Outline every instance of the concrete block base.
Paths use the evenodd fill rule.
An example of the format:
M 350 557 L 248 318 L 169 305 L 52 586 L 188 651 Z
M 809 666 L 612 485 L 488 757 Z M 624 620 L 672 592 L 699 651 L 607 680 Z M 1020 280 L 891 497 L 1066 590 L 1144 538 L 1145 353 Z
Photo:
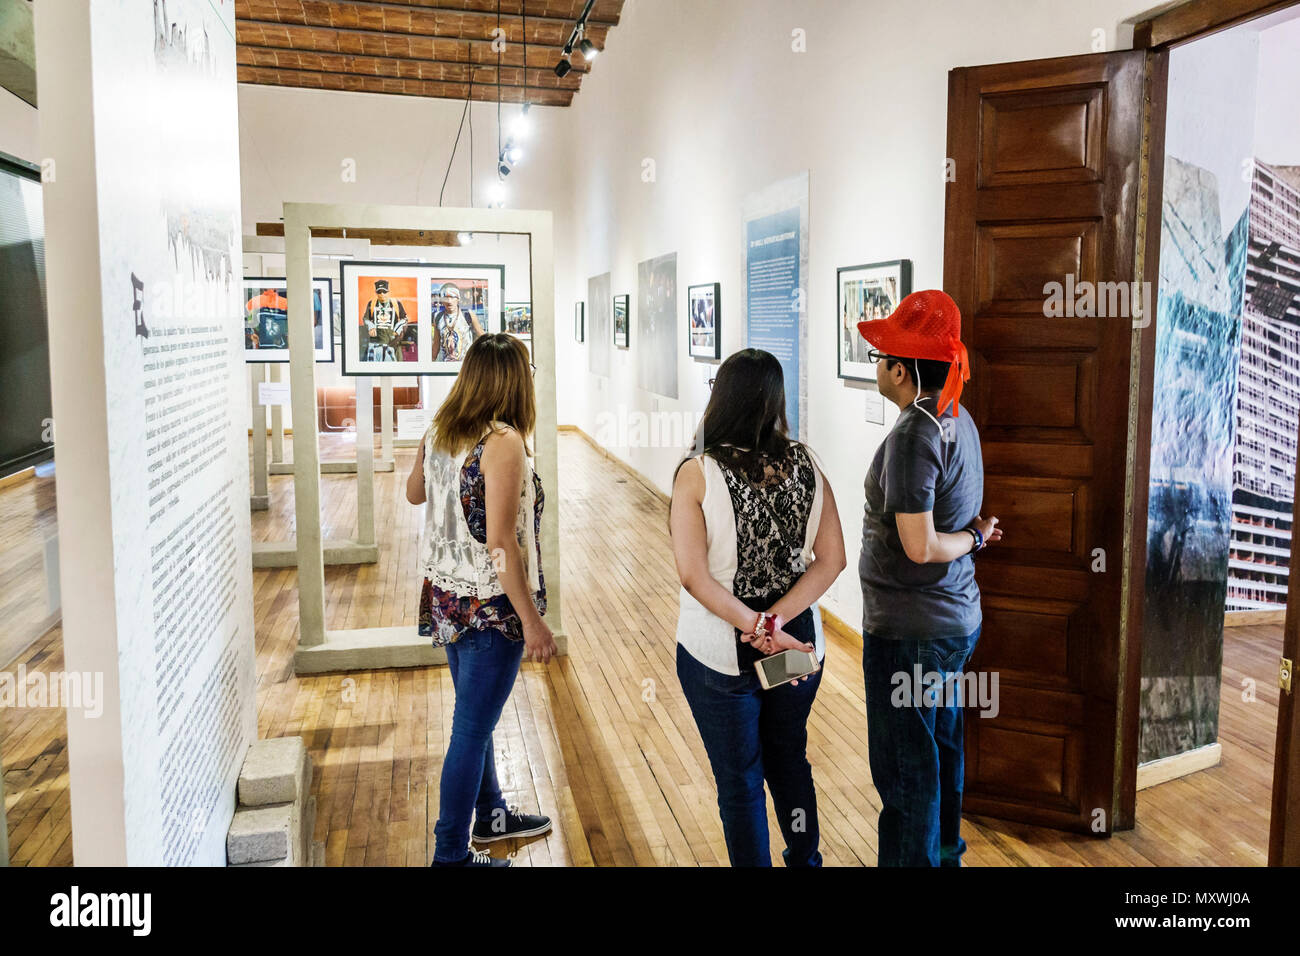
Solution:
M 361 544 L 350 538 L 323 541 L 324 564 L 331 565 L 375 564 L 378 560 L 378 546 Z M 297 567 L 296 543 L 292 541 L 283 542 L 252 542 L 252 567 L 259 568 Z
M 357 470 L 356 460 L 342 460 L 340 461 L 321 461 L 319 471 L 323 474 L 355 474 Z M 285 462 L 272 462 L 269 466 L 269 474 L 274 475 L 294 475 L 294 465 L 292 461 Z M 373 468 L 374 473 L 392 473 L 396 467 L 393 459 L 374 461 Z
M 311 866 L 314 855 L 313 838 L 316 815 L 316 798 L 311 795 L 312 765 L 302 737 L 257 740 L 249 748 L 238 781 L 238 805 L 227 836 L 227 860 L 229 866 Z
M 428 638 L 420 636 L 415 626 L 326 631 L 324 643 L 308 647 L 300 646 L 294 654 L 295 674 L 310 674 L 341 671 L 434 666 L 446 664 L 445 649 L 432 646 Z M 559 654 L 567 654 L 567 637 L 559 632 L 555 637 Z

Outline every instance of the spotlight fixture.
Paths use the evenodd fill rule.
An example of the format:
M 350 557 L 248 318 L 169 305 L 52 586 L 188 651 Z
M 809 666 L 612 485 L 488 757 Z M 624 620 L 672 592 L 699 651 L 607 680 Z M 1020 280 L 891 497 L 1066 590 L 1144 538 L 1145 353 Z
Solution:
M 512 166 L 516 166 L 523 160 L 523 151 L 519 146 L 508 144 L 505 150 L 505 155 Z
M 457 237 L 460 245 L 465 246 L 472 244 L 473 240 L 473 234 L 469 232 L 460 232 Z
M 554 71 L 557 77 L 564 78 L 572 69 L 572 64 L 571 60 L 572 48 L 566 45 L 560 60 L 555 66 Z
M 581 13 L 577 19 L 569 38 L 563 48 L 562 56 L 555 68 L 556 77 L 564 78 L 572 69 L 572 55 L 576 44 L 579 51 L 589 64 L 600 53 L 595 44 L 585 37 L 585 25 L 596 0 L 587 0 Z
M 489 205 L 493 208 L 500 208 L 504 207 L 506 199 L 506 188 L 503 181 L 499 180 L 489 188 Z
M 500 153 L 498 164 L 498 170 L 499 176 L 503 178 L 509 175 L 513 169 L 514 163 L 509 154 L 509 148 Z

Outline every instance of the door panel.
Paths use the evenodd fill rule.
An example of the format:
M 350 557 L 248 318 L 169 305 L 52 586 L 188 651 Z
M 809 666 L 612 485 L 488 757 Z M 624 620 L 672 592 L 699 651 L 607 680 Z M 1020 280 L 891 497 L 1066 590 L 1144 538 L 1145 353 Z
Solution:
M 1126 824 L 1122 802 L 1124 707 L 1136 707 L 1135 671 L 1125 663 L 1138 635 L 1121 633 L 1124 608 L 1125 517 L 1133 321 L 1126 317 L 1055 317 L 1045 309 L 1048 283 L 1060 283 L 1063 294 L 1083 283 L 1128 282 L 1136 276 L 1145 73 L 1143 52 L 1124 52 L 953 70 L 949 88 L 949 156 L 955 161 L 956 179 L 948 185 L 944 283 L 963 313 L 963 335 L 973 366 L 967 405 L 981 430 L 986 478 L 984 514 L 999 516 L 1007 538 L 976 560 L 986 623 L 971 666 L 999 676 L 999 713 L 990 719 L 968 712 L 965 807 L 969 812 L 1092 832 Z M 1131 578 L 1141 587 L 1143 568 Z

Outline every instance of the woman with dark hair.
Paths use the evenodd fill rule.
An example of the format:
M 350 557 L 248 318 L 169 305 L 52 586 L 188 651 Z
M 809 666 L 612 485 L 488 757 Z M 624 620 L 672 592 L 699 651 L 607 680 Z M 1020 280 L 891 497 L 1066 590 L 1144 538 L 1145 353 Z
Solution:
M 539 538 L 543 499 L 542 483 L 531 466 L 528 442 L 536 421 L 534 388 L 527 347 L 516 337 L 502 333 L 479 336 L 467 349 L 460 374 L 434 418 L 407 481 L 406 495 L 412 504 L 427 504 L 422 560 L 424 578 L 419 613 L 419 632 L 445 648 L 456 695 L 451 737 L 441 774 L 434 866 L 509 866 L 509 862 L 469 848 L 471 815 L 476 817 L 472 837 L 478 843 L 537 835 L 550 830 L 550 819 L 506 806 L 496 774 L 492 735 L 512 688 L 523 656 L 546 663 L 557 651 L 552 633 L 542 617 L 547 607 Z
M 787 866 L 821 866 L 815 791 L 806 751 L 806 724 L 820 680 L 820 672 L 764 690 L 754 667 L 761 657 L 792 649 L 815 651 L 820 662 L 825 652 L 817 601 L 846 566 L 844 543 L 833 494 L 807 447 L 788 439 L 783 374 L 778 360 L 766 351 L 747 349 L 731 355 L 719 368 L 695 442 L 696 455 L 681 462 L 675 475 L 670 520 L 675 560 L 682 586 L 677 636 L 677 672 L 712 766 L 729 857 L 733 867 L 771 865 L 764 780 L 770 790 L 786 846 L 783 857 Z

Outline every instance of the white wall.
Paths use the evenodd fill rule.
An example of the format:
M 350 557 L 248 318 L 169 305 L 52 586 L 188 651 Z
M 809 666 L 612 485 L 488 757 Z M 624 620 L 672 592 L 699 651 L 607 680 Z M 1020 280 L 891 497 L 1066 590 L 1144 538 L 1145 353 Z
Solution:
M 856 625 L 861 613 L 856 571 L 865 471 L 896 410 L 888 406 L 886 427 L 865 423 L 865 394 L 838 381 L 835 360 L 835 269 L 840 266 L 906 257 L 914 263 L 914 289 L 942 283 L 947 74 L 952 67 L 1092 52 L 1095 29 L 1114 47 L 1117 25 L 1151 6 L 1150 0 L 927 0 L 827 0 L 814 4 L 782 0 L 631 0 L 572 108 L 574 243 L 569 274 L 558 276 L 558 316 L 571 315 L 573 299 L 584 299 L 587 277 L 611 271 L 613 291 L 635 294 L 637 262 L 673 250 L 679 255 L 679 287 L 714 280 L 722 282 L 723 355 L 741 347 L 741 201 L 746 194 L 803 169 L 810 169 L 809 440 L 824 462 L 838 500 L 851 562 L 826 602 L 843 619 Z M 586 373 L 586 345 L 575 344 L 560 321 L 559 362 L 584 372 L 560 380 L 559 417 L 595 434 L 604 409 L 701 411 L 707 399 L 706 375 L 681 350 L 679 402 L 642 393 L 628 376 L 606 381 Z M 666 491 L 681 450 L 676 449 L 618 448 L 613 450 Z M 791 52 L 791 30 L 806 30 L 807 53 Z M 641 182 L 642 159 L 656 161 L 657 183 Z M 684 340 L 685 295 L 678 300 Z

